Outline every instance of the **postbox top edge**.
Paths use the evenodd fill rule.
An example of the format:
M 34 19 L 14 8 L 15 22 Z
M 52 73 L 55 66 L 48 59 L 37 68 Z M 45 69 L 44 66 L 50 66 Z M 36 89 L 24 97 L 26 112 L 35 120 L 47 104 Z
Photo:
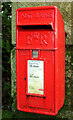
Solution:
M 17 11 L 21 11 L 26 10 L 24 11 L 35 10 L 42 10 L 45 9 L 43 10 L 50 9 L 57 9 L 57 7 L 55 6 L 38 6 L 40 7 L 37 6 L 35 7 L 27 7 L 17 8 L 16 12 Z

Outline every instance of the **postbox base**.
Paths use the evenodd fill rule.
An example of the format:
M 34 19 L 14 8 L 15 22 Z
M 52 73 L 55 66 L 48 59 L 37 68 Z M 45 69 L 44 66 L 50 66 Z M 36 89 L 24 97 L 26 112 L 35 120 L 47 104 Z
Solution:
M 58 111 L 54 112 L 56 113 L 52 112 L 50 111 L 52 110 L 44 110 L 36 109 L 36 110 L 32 108 L 30 110 L 29 108 L 27 109 L 28 108 L 24 109 L 18 108 L 19 112 L 20 111 L 26 112 L 39 114 L 45 115 L 56 116 L 58 113 Z

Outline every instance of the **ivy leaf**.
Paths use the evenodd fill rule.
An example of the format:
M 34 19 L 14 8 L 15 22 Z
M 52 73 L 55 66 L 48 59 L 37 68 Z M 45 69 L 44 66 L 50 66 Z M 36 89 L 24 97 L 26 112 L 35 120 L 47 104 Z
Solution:
M 10 52 L 10 48 L 11 48 L 9 41 L 7 41 L 6 46 L 6 51 L 9 52 Z

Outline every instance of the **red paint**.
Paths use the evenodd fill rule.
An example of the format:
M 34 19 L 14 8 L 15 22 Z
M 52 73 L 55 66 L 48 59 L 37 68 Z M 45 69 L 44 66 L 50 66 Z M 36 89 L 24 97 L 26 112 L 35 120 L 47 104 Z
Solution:
M 61 107 L 63 106 L 65 97 L 65 33 L 63 20 L 61 15 L 57 7 L 53 6 L 47 6 L 43 7 L 36 7 L 22 8 L 18 8 L 16 12 L 16 68 L 17 88 L 17 109 L 21 111 L 35 113 L 49 115 L 56 115 Z M 42 95 L 38 94 L 28 93 L 28 88 L 27 65 L 27 61 L 29 60 L 43 60 L 44 62 L 44 94 Z M 38 50 L 38 58 L 33 58 L 32 53 L 33 50 Z M 48 25 L 49 27 L 48 29 L 45 29 L 45 27 L 47 28 Z M 42 91 L 42 89 L 39 90 Z

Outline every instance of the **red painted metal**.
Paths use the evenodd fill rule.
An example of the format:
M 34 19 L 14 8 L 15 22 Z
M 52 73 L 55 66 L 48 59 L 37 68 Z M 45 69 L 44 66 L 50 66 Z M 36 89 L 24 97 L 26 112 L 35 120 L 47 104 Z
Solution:
M 63 106 L 65 97 L 65 33 L 63 20 L 61 15 L 59 11 L 56 6 L 46 6 L 44 7 L 36 7 L 22 8 L 18 8 L 16 12 L 16 69 L 17 89 L 17 109 L 21 111 L 35 113 L 47 115 L 57 115 L 58 112 L 61 107 Z M 39 60 L 44 62 L 44 94 L 38 94 L 28 93 L 28 67 L 27 69 L 28 63 L 27 65 L 28 60 Z M 36 58 L 35 59 L 32 55 L 32 50 L 38 50 L 38 57 Z

